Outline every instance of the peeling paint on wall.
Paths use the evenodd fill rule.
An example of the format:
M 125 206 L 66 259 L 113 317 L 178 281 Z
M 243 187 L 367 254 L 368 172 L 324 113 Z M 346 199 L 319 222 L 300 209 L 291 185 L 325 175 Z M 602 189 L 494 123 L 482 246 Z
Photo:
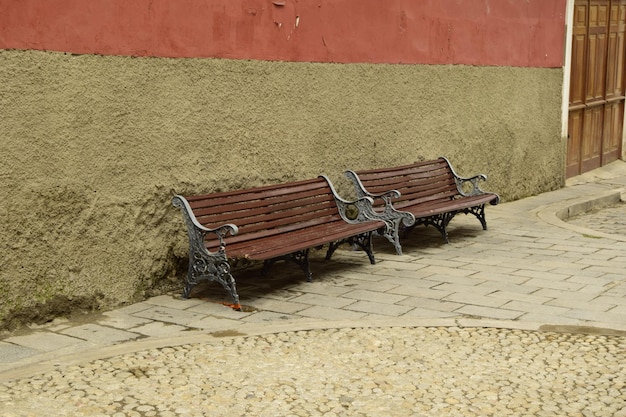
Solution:
M 565 0 L 427 0 L 354 0 L 282 1 L 254 0 L 182 0 L 176 1 L 128 0 L 0 0 L 0 49 L 35 49 L 91 54 L 178 57 L 205 57 L 266 60 L 353 63 L 455 64 L 554 68 L 563 66 Z

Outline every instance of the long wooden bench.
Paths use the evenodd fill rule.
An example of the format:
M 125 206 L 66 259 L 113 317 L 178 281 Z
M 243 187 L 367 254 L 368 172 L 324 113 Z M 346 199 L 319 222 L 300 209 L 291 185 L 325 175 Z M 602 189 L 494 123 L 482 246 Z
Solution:
M 423 161 L 408 165 L 396 167 L 344 172 L 354 185 L 359 198 L 366 196 L 373 198 L 375 210 L 379 213 L 379 218 L 385 219 L 392 229 L 385 232 L 397 240 L 401 227 L 408 233 L 417 225 L 433 225 L 440 233 L 448 244 L 447 226 L 457 213 L 472 214 L 481 222 L 483 229 L 487 229 L 485 214 L 485 204 L 497 205 L 500 199 L 497 194 L 481 190 L 479 184 L 488 178 L 483 174 L 465 178 L 461 177 L 455 172 L 450 163 L 444 156 L 435 160 Z M 399 244 L 396 248 L 398 255 L 402 253 Z
M 294 262 L 301 267 L 310 282 L 309 252 L 311 248 L 320 248 L 328 244 L 326 259 L 330 259 L 335 250 L 343 243 L 358 245 L 366 252 L 371 263 L 375 263 L 372 245 L 372 233 L 386 225 L 383 221 L 373 219 L 372 200 L 367 196 L 354 201 L 347 201 L 338 196 L 330 180 L 325 175 L 314 179 L 249 189 L 192 196 L 175 195 L 172 201 L 173 205 L 181 209 L 187 228 L 189 240 L 189 270 L 184 284 L 183 297 L 188 298 L 193 287 L 201 281 L 217 281 L 226 289 L 233 301 L 232 308 L 241 309 L 235 281 L 231 273 L 231 263 L 240 260 L 264 262 L 263 275 L 275 261 L 282 260 Z

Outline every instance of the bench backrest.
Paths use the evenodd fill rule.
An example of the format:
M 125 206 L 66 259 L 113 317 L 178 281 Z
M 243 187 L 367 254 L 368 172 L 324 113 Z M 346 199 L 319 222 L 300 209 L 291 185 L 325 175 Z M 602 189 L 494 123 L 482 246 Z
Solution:
M 442 157 L 436 160 L 417 162 L 413 164 L 395 167 L 356 171 L 362 184 L 370 193 L 379 194 L 394 190 L 399 191 L 402 195 L 393 202 L 409 201 L 426 201 L 443 198 L 451 198 L 459 194 L 455 180 L 454 174 L 447 160 Z M 376 201 L 374 205 L 380 205 L 382 201 Z
M 308 227 L 317 224 L 343 220 L 340 216 L 331 186 L 323 176 L 314 179 L 257 188 L 185 197 L 199 223 L 208 228 L 215 228 L 226 223 L 236 224 L 240 232 L 235 236 L 230 236 L 225 239 L 231 244 L 242 241 L 281 234 L 287 231 Z M 219 242 L 215 242 L 216 248 Z

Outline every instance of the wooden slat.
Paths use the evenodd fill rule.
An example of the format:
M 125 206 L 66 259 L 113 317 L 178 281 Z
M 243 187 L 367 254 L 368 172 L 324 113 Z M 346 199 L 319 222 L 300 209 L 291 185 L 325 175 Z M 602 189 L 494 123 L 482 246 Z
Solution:
M 414 183 L 408 182 L 401 186 L 399 185 L 393 189 L 397 190 L 401 193 L 400 197 L 394 200 L 394 204 L 408 200 L 419 200 L 425 198 L 429 198 L 450 197 L 458 194 L 456 186 L 452 178 L 447 178 L 443 181 L 436 180 L 431 182 L 426 181 L 412 182 Z M 364 183 L 365 187 L 372 192 L 377 193 L 381 193 L 385 191 L 389 191 L 389 189 L 376 191 L 371 190 L 368 184 Z M 378 206 L 384 203 L 380 199 L 375 199 L 375 205 Z
M 396 168 L 389 168 L 386 170 L 379 170 L 375 172 L 364 173 L 363 171 L 358 171 L 359 176 L 368 179 L 372 179 L 390 177 L 401 177 L 410 175 L 423 176 L 427 176 L 437 172 L 445 172 L 449 171 L 446 162 L 442 160 L 443 161 L 432 164 L 424 165 L 417 165 L 405 166 L 400 169 Z
M 211 224 L 221 224 L 226 221 L 231 222 L 236 222 L 242 225 L 270 220 L 273 218 L 288 217 L 295 213 L 296 214 L 304 208 L 310 211 L 315 210 L 336 209 L 336 205 L 334 201 L 322 196 L 317 196 L 316 198 L 307 200 L 307 205 L 299 201 L 277 205 L 267 205 L 249 210 L 233 211 L 227 207 L 223 207 L 224 211 L 220 213 L 210 216 L 202 214 L 196 216 L 199 222 L 204 225 Z
M 322 178 L 323 183 L 318 179 L 304 181 L 291 183 L 286 188 L 284 184 L 270 186 L 210 194 L 198 196 L 190 196 L 186 198 L 190 205 L 194 209 L 217 204 L 235 204 L 239 202 L 243 202 L 252 201 L 263 198 L 277 198 L 287 195 L 291 195 L 313 190 L 323 190 L 328 186 Z
M 418 170 L 423 169 L 427 170 L 433 166 L 437 166 L 442 164 L 446 165 L 445 159 L 437 159 L 437 160 L 417 162 L 413 164 L 400 166 L 382 168 L 378 168 L 366 170 L 361 170 L 356 173 L 360 176 L 367 176 L 371 174 L 384 173 L 394 173 L 402 172 L 406 170 Z
M 332 232 L 334 229 L 340 231 L 341 223 L 331 220 L 328 222 L 323 222 L 316 224 L 309 224 L 305 227 L 289 230 L 277 235 L 260 235 L 255 238 L 233 244 L 230 248 L 239 252 L 251 255 L 255 253 L 261 253 L 278 248 L 291 248 L 288 254 L 299 249 L 292 249 L 298 247 L 304 248 L 311 247 L 310 241 L 319 239 L 321 232 Z M 333 240 L 328 234 L 324 238 L 326 243 Z M 253 235 L 248 236 L 253 238 Z
M 453 178 L 445 160 L 432 165 L 410 166 L 405 166 L 401 169 L 391 169 L 387 172 L 377 172 L 374 174 L 364 174 L 362 170 L 356 172 L 364 186 L 372 193 L 380 193 L 394 189 L 399 191 L 404 188 L 409 187 L 413 184 L 420 184 L 418 183 L 428 184 L 439 181 L 446 181 L 454 184 Z
M 443 164 L 438 164 L 427 167 L 423 167 L 405 168 L 401 170 L 393 170 L 386 172 L 380 172 L 373 174 L 364 174 L 360 171 L 356 171 L 360 178 L 367 180 L 373 180 L 391 177 L 403 177 L 407 176 L 418 177 L 427 177 L 436 175 L 438 173 L 446 175 L 449 171 L 447 166 Z
M 465 197 L 453 200 L 447 199 L 442 199 L 432 200 L 425 203 L 421 202 L 418 204 L 408 204 L 404 205 L 400 204 L 397 206 L 397 210 L 408 211 L 415 215 L 416 218 L 431 216 L 457 210 L 461 210 L 488 203 L 496 199 L 496 196 L 492 194 L 469 197 Z
M 199 215 L 209 215 L 222 212 L 224 206 L 233 211 L 249 209 L 271 205 L 287 204 L 291 202 L 309 199 L 318 196 L 325 196 L 324 189 L 315 189 L 313 190 L 305 190 L 294 193 L 271 197 L 257 194 L 237 197 L 247 197 L 242 201 L 231 201 L 227 199 L 219 199 L 203 200 L 191 206 Z
M 443 192 L 451 190 L 455 192 L 457 191 L 456 184 L 451 178 L 447 178 L 443 179 L 439 178 L 434 178 L 433 181 L 429 181 L 409 182 L 403 187 L 399 187 L 399 191 L 406 193 L 417 193 L 427 191 L 434 193 Z
M 381 222 L 364 223 L 358 225 L 348 224 L 342 220 L 328 223 L 322 223 L 314 226 L 288 232 L 271 237 L 267 236 L 253 240 L 248 240 L 239 244 L 227 245 L 227 254 L 232 257 L 245 257 L 251 259 L 269 259 L 313 247 L 320 246 L 333 241 L 338 241 L 357 234 L 367 232 L 385 225 Z
M 245 230 L 230 239 L 235 242 L 253 239 L 260 237 L 279 235 L 288 232 L 331 221 L 343 220 L 338 216 L 330 215 L 326 213 L 321 213 L 316 216 L 311 215 L 301 216 L 293 219 L 293 221 L 289 223 L 285 222 L 277 223 L 272 223 L 270 222 L 263 224 L 259 227 L 254 227 L 252 224 L 247 227 L 243 226 L 238 230 Z M 247 228 L 248 232 L 245 232 Z
M 404 203 L 413 204 L 420 204 L 428 201 L 437 200 L 449 200 L 457 194 L 456 192 L 439 193 L 435 194 L 427 191 L 426 192 L 418 193 L 404 196 L 406 198 L 398 199 L 396 204 L 394 200 L 394 207 L 400 207 L 404 205 Z
M 324 188 L 316 188 L 314 189 L 304 190 L 300 189 L 296 191 L 273 196 L 260 194 L 238 195 L 236 201 L 229 199 L 205 199 L 200 201 L 196 201 L 193 205 L 189 204 L 195 212 L 198 212 L 199 215 L 219 213 L 223 211 L 223 207 L 227 207 L 234 211 L 270 205 L 275 205 L 288 202 L 308 199 L 317 196 L 326 195 Z
M 232 223 L 238 226 L 239 232 L 236 236 L 225 236 L 226 252 L 229 257 L 243 257 L 262 260 L 285 255 L 312 247 L 343 239 L 362 233 L 372 231 L 384 226 L 383 222 L 369 222 L 358 224 L 351 224 L 344 221 L 339 214 L 331 189 L 324 178 L 310 180 L 246 190 L 226 192 L 187 198 L 198 221 L 206 227 L 214 228 L 225 223 Z M 208 250 L 214 251 L 218 250 L 219 242 L 213 235 L 208 234 L 206 244 Z

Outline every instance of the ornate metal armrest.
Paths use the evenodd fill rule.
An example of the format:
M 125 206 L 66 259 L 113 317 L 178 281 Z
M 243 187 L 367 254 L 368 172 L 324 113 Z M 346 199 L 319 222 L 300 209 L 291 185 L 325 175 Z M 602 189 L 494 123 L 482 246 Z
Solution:
M 344 200 L 337 196 L 336 197 L 336 201 L 339 212 L 342 218 L 349 223 L 360 223 L 365 221 L 369 221 L 375 218 L 377 215 L 372 206 L 373 200 L 369 197 L 362 197 L 353 201 Z
M 330 181 L 326 178 L 334 194 L 337 205 L 342 216 L 347 222 L 374 221 L 382 221 L 386 225 L 379 232 L 393 244 L 398 255 L 402 255 L 402 249 L 400 244 L 398 231 L 401 223 L 403 223 L 408 227 L 414 225 L 416 220 L 413 214 L 396 210 L 391 203 L 391 199 L 399 197 L 400 193 L 394 189 L 377 195 L 367 192 L 356 174 L 352 171 L 346 171 L 346 176 L 354 182 L 358 197 L 357 201 L 350 202 L 338 197 Z M 373 209 L 374 198 L 382 198 L 385 203 L 384 210 L 380 212 Z M 352 206 L 352 211 L 346 210 Z
M 480 187 L 479 183 L 482 181 L 486 181 L 487 179 L 486 175 L 482 174 L 477 175 L 473 177 L 459 177 L 455 175 L 455 180 L 457 189 L 461 195 L 467 196 L 471 196 L 480 195 L 486 193 Z
M 213 229 L 205 227 L 198 222 L 188 202 L 183 196 L 175 195 L 171 201 L 174 206 L 181 209 L 188 230 L 189 246 L 189 266 L 183 290 L 183 298 L 189 298 L 192 288 L 199 282 L 203 280 L 219 282 L 231 296 L 233 300 L 232 307 L 237 310 L 241 308 L 236 288 L 235 281 L 230 272 L 230 265 L 225 251 L 226 245 L 224 239 L 228 234 L 235 235 L 239 232 L 235 224 L 225 224 Z M 216 252 L 211 252 L 206 248 L 205 237 L 207 233 L 214 233 L 220 244 Z
M 395 222 L 402 222 L 407 226 L 412 226 L 415 222 L 415 217 L 410 213 L 396 210 L 390 203 L 386 205 L 383 212 L 377 212 L 373 207 L 373 198 L 369 196 L 362 196 L 353 201 L 349 201 L 342 198 L 337 194 L 332 184 L 328 178 L 322 175 L 328 182 L 332 191 L 340 214 L 344 220 L 350 223 L 358 223 L 366 221 L 379 220 L 391 225 Z
M 338 195 L 332 183 L 328 177 L 324 175 L 320 175 L 320 177 L 324 178 L 328 184 L 330 188 L 337 206 L 339 213 L 344 220 L 349 223 L 359 223 L 371 220 L 370 215 L 375 214 L 373 207 L 373 201 L 371 197 L 367 196 L 359 196 L 356 200 L 352 201 L 347 200 Z
M 394 221 L 398 223 L 398 226 L 401 222 L 404 226 L 409 227 L 414 225 L 416 221 L 415 217 L 412 213 L 404 211 L 399 211 L 392 205 L 390 201 L 385 200 L 386 204 L 383 213 L 376 212 L 376 217 L 381 220 L 386 221 Z
M 454 177 L 457 189 L 459 193 L 464 196 L 473 196 L 485 194 L 485 191 L 480 188 L 480 182 L 488 180 L 486 174 L 480 174 L 470 177 L 462 177 L 456 173 L 448 159 L 444 157 L 439 157 L 446 161 Z
M 224 239 L 229 233 L 234 236 L 234 235 L 238 234 L 238 227 L 233 224 L 225 224 L 213 229 L 205 227 L 199 223 L 195 217 L 191 208 L 188 202 L 183 196 L 175 195 L 172 200 L 172 204 L 176 207 L 181 209 L 188 231 L 188 235 L 191 249 L 208 251 L 204 244 L 204 240 L 207 233 L 214 233 L 219 241 L 220 242 L 219 251 L 223 253 L 226 246 Z

